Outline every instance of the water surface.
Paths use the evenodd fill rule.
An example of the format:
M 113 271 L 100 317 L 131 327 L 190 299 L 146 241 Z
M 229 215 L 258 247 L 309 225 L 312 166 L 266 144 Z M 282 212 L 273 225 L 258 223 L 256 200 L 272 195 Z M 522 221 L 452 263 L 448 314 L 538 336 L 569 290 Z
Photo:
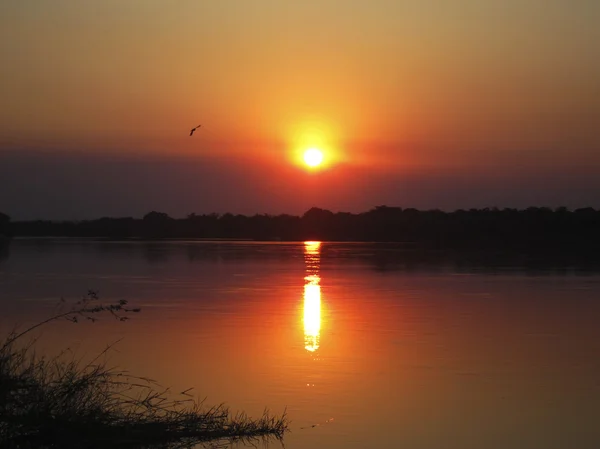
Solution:
M 104 302 L 123 298 L 144 310 L 124 324 L 105 317 L 97 323 L 59 323 L 44 329 L 38 344 L 49 353 L 70 346 L 78 357 L 92 356 L 112 342 L 121 339 L 110 356 L 110 363 L 156 379 L 176 392 L 189 388 L 210 404 L 223 402 L 257 416 L 267 407 L 278 413 L 286 408 L 293 428 L 284 441 L 287 449 L 321 448 L 508 449 L 600 448 L 600 278 L 597 269 L 566 264 L 558 265 L 523 258 L 469 257 L 411 253 L 399 246 L 378 244 L 211 242 L 102 242 L 67 240 L 15 240 L 0 258 L 0 325 L 4 330 L 19 322 L 23 327 L 49 314 L 62 296 L 69 302 L 96 288 Z

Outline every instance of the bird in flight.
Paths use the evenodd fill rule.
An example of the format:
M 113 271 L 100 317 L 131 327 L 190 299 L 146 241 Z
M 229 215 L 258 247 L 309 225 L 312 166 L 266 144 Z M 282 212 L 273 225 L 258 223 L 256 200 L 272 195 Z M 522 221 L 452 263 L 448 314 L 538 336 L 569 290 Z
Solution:
M 189 136 L 192 136 L 193 134 L 196 130 L 196 129 L 200 128 L 201 125 L 198 125 L 198 126 L 191 129 Z

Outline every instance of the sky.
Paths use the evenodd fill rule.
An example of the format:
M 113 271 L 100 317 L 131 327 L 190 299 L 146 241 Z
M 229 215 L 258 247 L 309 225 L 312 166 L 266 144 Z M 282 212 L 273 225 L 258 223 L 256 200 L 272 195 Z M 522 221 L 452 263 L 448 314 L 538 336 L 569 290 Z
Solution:
M 459 0 L 283 1 L 118 0 L 32 0 L 0 3 L 0 210 L 16 219 L 84 219 L 105 216 L 138 216 L 155 209 L 179 218 L 190 213 L 301 213 L 313 206 L 356 213 L 380 205 L 450 210 L 474 207 L 600 207 L 600 2 L 589 0 Z M 301 153 L 312 146 L 322 150 L 325 164 L 317 170 L 308 170 L 301 162 Z M 189 130 L 200 123 L 202 127 L 190 138 Z

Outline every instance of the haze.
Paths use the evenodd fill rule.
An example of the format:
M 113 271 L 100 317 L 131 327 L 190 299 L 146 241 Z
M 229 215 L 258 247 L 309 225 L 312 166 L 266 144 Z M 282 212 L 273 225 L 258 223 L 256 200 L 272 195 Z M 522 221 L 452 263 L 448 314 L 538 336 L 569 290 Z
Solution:
M 174 3 L 150 0 L 98 1 L 41 0 L 26 2 L 4 2 L 0 8 L 0 210 L 15 218 L 73 219 L 142 214 L 154 208 L 179 217 L 191 212 L 300 213 L 312 206 L 357 212 L 381 204 L 423 208 L 516 207 L 538 206 L 597 207 L 600 196 L 600 133 L 600 3 L 592 1 L 535 0 L 479 1 L 340 1 L 277 2 L 268 0 L 207 2 L 180 0 Z M 310 172 L 296 162 L 298 152 L 313 146 L 322 149 L 330 164 L 321 171 Z M 189 130 L 200 123 L 203 127 L 189 138 Z

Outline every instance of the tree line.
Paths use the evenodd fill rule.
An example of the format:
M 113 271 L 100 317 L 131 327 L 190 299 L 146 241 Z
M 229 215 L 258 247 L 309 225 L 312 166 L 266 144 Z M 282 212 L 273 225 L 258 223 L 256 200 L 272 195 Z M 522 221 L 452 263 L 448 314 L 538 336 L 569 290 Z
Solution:
M 542 247 L 573 246 L 589 248 L 600 247 L 600 211 L 590 207 L 578 209 L 534 207 L 523 209 L 502 209 L 492 208 L 461 210 L 446 212 L 439 210 L 419 210 L 412 208 L 378 206 L 364 213 L 335 212 L 315 207 L 300 216 L 259 214 L 251 216 L 229 214 L 191 214 L 184 218 L 176 219 L 163 212 L 152 211 L 140 219 L 129 217 L 118 218 L 106 217 L 94 220 L 74 221 L 11 221 L 7 215 L 0 213 L 0 234 L 15 236 L 85 237 L 115 239 L 152 239 L 177 238 L 234 239 L 298 241 L 303 240 L 397 242 L 435 247 Z

